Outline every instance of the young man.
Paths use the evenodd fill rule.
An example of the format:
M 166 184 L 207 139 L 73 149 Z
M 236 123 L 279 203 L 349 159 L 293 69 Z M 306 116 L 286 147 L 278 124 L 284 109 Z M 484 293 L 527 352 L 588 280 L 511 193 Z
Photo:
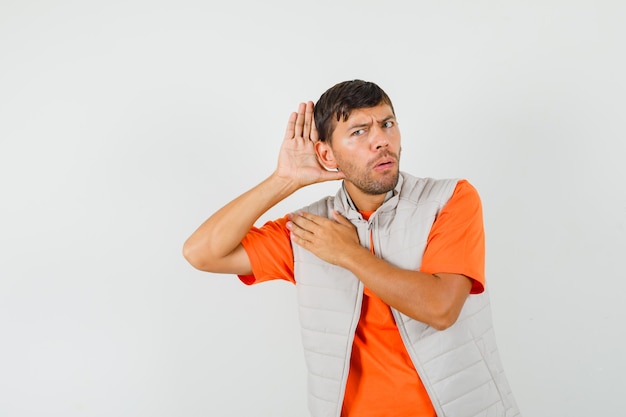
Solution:
M 215 213 L 194 232 L 184 245 L 184 256 L 197 269 L 211 272 L 237 274 L 246 285 L 280 278 L 296 283 L 304 349 L 308 368 L 309 408 L 313 417 L 436 416 L 515 416 L 519 413 L 502 369 L 496 348 L 484 278 L 484 241 L 481 204 L 476 190 L 465 180 L 438 180 L 414 177 L 399 170 L 401 146 L 400 133 L 390 98 L 374 83 L 355 80 L 339 83 L 325 92 L 314 106 L 312 102 L 304 103 L 290 116 L 275 171 L 268 178 Z M 344 180 L 335 197 L 328 197 L 257 229 L 254 224 L 264 212 L 300 188 L 326 180 Z

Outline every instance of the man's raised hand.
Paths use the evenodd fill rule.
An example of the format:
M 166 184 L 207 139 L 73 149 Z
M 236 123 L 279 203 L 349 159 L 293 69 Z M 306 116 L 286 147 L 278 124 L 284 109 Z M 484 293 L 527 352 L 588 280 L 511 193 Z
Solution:
M 299 187 L 325 181 L 343 179 L 344 175 L 340 172 L 329 171 L 320 165 L 315 149 L 315 143 L 318 139 L 313 113 L 313 102 L 300 103 L 297 112 L 292 113 L 289 118 L 283 142 L 281 146 L 276 173 L 279 177 L 292 181 Z

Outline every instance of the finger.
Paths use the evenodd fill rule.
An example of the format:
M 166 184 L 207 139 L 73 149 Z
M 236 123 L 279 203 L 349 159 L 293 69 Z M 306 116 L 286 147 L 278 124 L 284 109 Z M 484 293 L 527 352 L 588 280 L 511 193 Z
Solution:
M 299 213 L 293 213 L 289 215 L 289 220 L 288 224 L 291 223 L 290 227 L 289 227 L 292 232 L 301 231 L 299 230 L 305 231 L 309 233 L 312 233 L 310 229 L 312 227 L 312 223 L 304 217 Z
M 341 171 L 328 171 L 327 169 L 323 169 L 325 170 L 321 173 L 321 177 L 320 182 L 325 181 L 340 180 L 345 179 L 345 174 Z
M 289 213 L 288 218 L 287 226 L 290 230 L 294 230 L 298 229 L 303 230 L 308 230 L 306 225 L 312 223 L 302 216 L 302 213 Z
M 303 138 L 307 140 L 311 139 L 311 130 L 313 123 L 313 103 L 310 101 L 306 103 L 305 110 L 305 114 L 303 132 Z
M 290 219 L 297 228 L 307 232 L 307 240 L 310 240 L 311 237 L 319 232 L 320 228 L 324 227 L 324 222 L 329 222 L 329 219 L 311 214 L 309 213 L 303 212 L 301 213 L 293 213 L 290 217 Z
M 302 137 L 305 118 L 305 107 L 306 107 L 305 103 L 300 103 L 298 108 L 297 117 L 295 123 L 295 127 L 294 138 L 298 138 Z
M 293 214 L 293 220 L 297 221 L 299 226 L 304 228 L 310 230 L 317 226 L 322 225 L 330 220 L 325 217 L 320 216 L 307 212 L 302 211 Z
M 314 112 L 313 114 L 313 119 L 311 127 L 311 133 L 310 137 L 312 141 L 317 142 L 319 139 L 318 131 L 317 130 L 314 117 Z
M 290 231 L 290 236 L 292 239 L 297 238 L 296 240 L 309 242 L 313 238 L 313 234 L 308 230 L 301 227 L 293 221 L 288 221 L 286 224 L 287 229 Z
M 308 249 L 310 242 L 298 236 L 293 233 L 291 233 L 290 236 L 291 241 L 300 246 L 306 249 Z
M 295 127 L 297 115 L 296 111 L 290 114 L 288 121 L 285 134 L 285 139 L 293 139 L 295 134 Z

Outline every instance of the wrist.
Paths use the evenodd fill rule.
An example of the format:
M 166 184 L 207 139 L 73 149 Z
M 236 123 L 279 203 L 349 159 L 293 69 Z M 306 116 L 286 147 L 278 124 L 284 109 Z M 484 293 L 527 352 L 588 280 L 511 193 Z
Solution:
M 271 185 L 271 189 L 276 191 L 281 194 L 283 198 L 290 195 L 302 187 L 292 178 L 282 176 L 276 172 L 274 172 L 265 180 Z
M 370 251 L 366 248 L 357 243 L 353 246 L 347 246 L 337 254 L 337 260 L 336 264 L 341 267 L 346 269 L 356 274 L 357 270 L 362 269 L 367 261 L 367 257 L 373 256 Z

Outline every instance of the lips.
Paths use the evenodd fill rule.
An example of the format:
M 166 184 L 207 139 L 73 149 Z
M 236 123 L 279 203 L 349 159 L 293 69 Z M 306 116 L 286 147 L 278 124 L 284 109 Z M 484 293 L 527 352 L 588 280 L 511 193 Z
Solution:
M 385 170 L 391 168 L 395 165 L 396 161 L 393 157 L 391 157 L 387 156 L 382 158 L 375 162 L 373 169 L 379 171 Z

